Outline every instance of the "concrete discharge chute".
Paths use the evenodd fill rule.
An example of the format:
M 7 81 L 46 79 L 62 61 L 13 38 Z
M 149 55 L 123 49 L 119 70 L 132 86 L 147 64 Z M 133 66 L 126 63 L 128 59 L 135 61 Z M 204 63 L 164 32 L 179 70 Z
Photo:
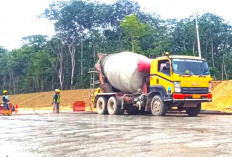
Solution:
M 119 53 L 105 56 L 104 57 L 100 59 L 98 63 L 100 64 L 102 72 L 108 80 L 111 85 L 115 88 L 121 91 L 130 93 L 134 93 L 138 91 L 138 89 L 142 89 L 142 84 L 144 77 L 144 72 L 147 72 L 147 70 L 151 61 L 150 59 L 144 56 L 130 52 L 123 52 Z M 143 63 L 147 63 L 148 64 L 143 64 Z

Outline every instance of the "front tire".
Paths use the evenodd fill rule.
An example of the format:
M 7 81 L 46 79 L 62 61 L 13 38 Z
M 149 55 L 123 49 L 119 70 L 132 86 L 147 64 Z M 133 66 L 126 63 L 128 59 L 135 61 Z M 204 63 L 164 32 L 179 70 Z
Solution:
M 115 96 L 111 96 L 108 101 L 107 106 L 108 113 L 111 115 L 116 115 L 123 114 L 124 109 L 123 111 L 120 106 L 119 104 L 118 106 L 117 100 Z
M 96 104 L 97 108 L 98 115 L 99 114 L 107 114 L 107 99 L 104 97 L 99 97 L 97 100 Z
M 164 103 L 159 95 L 155 95 L 157 96 L 154 96 L 151 102 L 151 111 L 154 116 L 165 116 L 167 112 L 167 104 L 166 106 L 165 101 Z
M 200 102 L 197 106 L 197 107 L 192 108 L 188 108 L 186 109 L 186 113 L 191 117 L 195 117 L 196 116 L 200 113 L 201 109 L 201 105 Z

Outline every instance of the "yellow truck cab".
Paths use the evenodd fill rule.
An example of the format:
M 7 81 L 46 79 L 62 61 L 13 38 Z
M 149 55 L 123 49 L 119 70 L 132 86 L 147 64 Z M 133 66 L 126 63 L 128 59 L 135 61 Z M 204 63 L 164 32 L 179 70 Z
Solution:
M 201 109 L 201 102 L 208 102 L 212 101 L 211 86 L 212 77 L 211 78 L 206 60 L 198 57 L 188 56 L 183 56 L 177 55 L 169 56 L 167 53 L 166 56 L 160 57 L 153 59 L 151 63 L 150 74 L 149 98 L 151 99 L 151 104 L 147 103 L 146 109 L 150 108 L 152 113 L 155 115 L 165 115 L 167 110 L 177 109 L 178 111 L 186 110 L 186 113 L 190 116 L 194 116 L 198 115 Z

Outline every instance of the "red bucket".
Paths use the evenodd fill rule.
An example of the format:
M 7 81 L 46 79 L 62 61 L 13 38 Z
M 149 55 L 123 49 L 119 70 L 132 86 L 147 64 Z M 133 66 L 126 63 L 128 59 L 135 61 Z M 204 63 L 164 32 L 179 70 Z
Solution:
M 74 113 L 76 111 L 85 111 L 85 102 L 83 101 L 75 101 L 73 104 L 73 109 Z

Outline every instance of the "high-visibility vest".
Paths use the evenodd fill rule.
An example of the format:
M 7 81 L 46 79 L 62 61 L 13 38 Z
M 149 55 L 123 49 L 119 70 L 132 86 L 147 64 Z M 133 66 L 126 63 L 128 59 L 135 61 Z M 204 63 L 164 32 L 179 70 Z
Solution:
M 58 94 L 54 94 L 53 101 L 53 102 L 60 103 L 60 95 Z
M 92 98 L 93 103 L 95 100 L 96 95 L 99 93 L 101 93 L 101 90 L 98 91 L 96 90 L 93 95 L 94 95 Z
M 3 95 L 3 103 L 8 103 L 8 95 Z

